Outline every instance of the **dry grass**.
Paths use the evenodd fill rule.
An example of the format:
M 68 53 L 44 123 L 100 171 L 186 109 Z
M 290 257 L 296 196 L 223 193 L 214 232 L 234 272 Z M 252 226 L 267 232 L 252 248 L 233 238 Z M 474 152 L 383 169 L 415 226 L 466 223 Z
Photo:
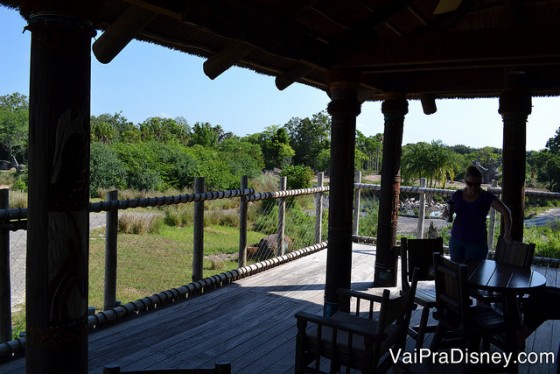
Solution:
M 119 232 L 130 234 L 135 234 L 158 233 L 163 225 L 163 218 L 160 214 L 146 213 L 125 213 L 120 215 L 119 214 L 118 226 Z

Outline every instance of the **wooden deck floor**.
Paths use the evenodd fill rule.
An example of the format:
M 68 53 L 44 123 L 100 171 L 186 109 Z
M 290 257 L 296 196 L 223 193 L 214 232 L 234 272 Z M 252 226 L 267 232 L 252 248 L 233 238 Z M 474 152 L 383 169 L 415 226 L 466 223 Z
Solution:
M 293 373 L 296 327 L 294 314 L 301 310 L 320 314 L 322 310 L 325 275 L 326 251 L 324 250 L 241 280 L 222 288 L 184 302 L 133 318 L 117 325 L 94 332 L 89 337 L 89 372 L 100 374 L 104 364 L 115 362 L 128 369 L 139 368 L 162 368 L 211 366 L 218 360 L 231 362 L 233 373 Z M 366 288 L 372 284 L 375 255 L 375 247 L 355 244 L 353 258 L 353 287 L 357 289 Z M 527 342 L 527 352 L 556 352 L 560 338 L 560 321 L 546 322 Z M 452 365 L 438 365 L 425 364 L 412 366 L 412 372 L 453 373 L 457 371 Z M 520 373 L 555 373 L 556 365 L 535 364 L 520 366 Z M 0 373 L 24 373 L 24 360 L 20 359 L 0 365 Z M 539 271 L 546 275 L 549 285 L 560 286 L 558 269 L 538 267 Z M 409 338 L 408 351 L 412 351 L 413 341 Z M 428 336 L 425 346 L 429 344 L 432 335 Z M 420 317 L 417 309 L 414 318 Z

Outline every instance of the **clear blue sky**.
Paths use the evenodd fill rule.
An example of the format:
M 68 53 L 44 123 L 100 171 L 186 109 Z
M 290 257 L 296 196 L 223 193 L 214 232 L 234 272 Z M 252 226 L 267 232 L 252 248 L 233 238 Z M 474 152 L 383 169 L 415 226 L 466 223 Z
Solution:
M 190 125 L 196 122 L 209 122 L 241 136 L 258 132 L 270 125 L 283 125 L 292 117 L 309 117 L 325 109 L 329 101 L 328 96 L 322 91 L 297 83 L 280 92 L 276 87 L 273 77 L 261 75 L 246 69 L 233 67 L 212 81 L 203 72 L 203 59 L 174 51 L 159 46 L 133 41 L 111 63 L 104 65 L 98 62 L 92 54 L 92 80 L 91 113 L 96 114 L 120 112 L 132 122 L 139 123 L 152 116 L 185 117 Z M 403 144 L 425 141 L 441 140 L 448 145 L 462 144 L 473 147 L 502 146 L 502 120 L 498 113 L 498 99 L 470 100 L 437 100 L 438 112 L 430 116 L 424 115 L 419 102 L 411 101 L 405 121 Z M 26 22 L 17 12 L 0 6 L 0 96 L 17 92 L 29 96 L 29 85 L 30 32 L 22 32 Z M 559 111 L 560 98 L 533 98 L 533 112 L 529 117 L 527 128 L 527 150 L 543 149 L 548 138 L 552 137 L 560 126 Z M 380 110 L 381 103 L 367 102 L 362 105 L 362 112 L 358 118 L 358 129 L 368 136 L 383 132 L 383 117 Z

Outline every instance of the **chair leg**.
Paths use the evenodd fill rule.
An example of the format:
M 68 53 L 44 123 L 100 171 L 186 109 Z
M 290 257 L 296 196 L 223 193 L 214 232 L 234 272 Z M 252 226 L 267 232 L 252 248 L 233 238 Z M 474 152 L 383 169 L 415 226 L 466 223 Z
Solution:
M 418 328 L 416 340 L 416 349 L 418 350 L 422 348 L 423 346 L 424 339 L 428 322 L 429 316 L 429 308 L 425 307 L 423 307 L 421 317 Z
M 434 334 L 430 348 L 431 351 L 437 351 L 438 349 L 442 339 L 445 333 L 445 330 L 439 323 Z

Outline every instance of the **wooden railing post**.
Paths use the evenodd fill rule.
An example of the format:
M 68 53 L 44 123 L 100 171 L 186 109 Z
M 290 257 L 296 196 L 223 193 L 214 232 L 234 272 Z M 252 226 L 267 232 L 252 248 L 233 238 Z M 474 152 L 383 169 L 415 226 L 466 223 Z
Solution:
M 354 193 L 354 203 L 353 210 L 354 214 L 353 225 L 353 236 L 357 236 L 359 232 L 360 209 L 361 201 L 361 188 L 355 188 Z M 362 174 L 361 171 L 355 171 L 355 183 L 361 183 Z
M 426 196 L 425 192 L 420 192 L 419 195 L 419 209 L 418 213 L 417 232 L 417 238 L 421 240 L 424 236 L 425 211 L 425 196 Z M 420 187 L 424 188 L 425 186 L 426 188 L 426 178 L 421 178 L 420 183 Z
M 247 249 L 246 251 L 247 245 L 247 201 L 245 196 L 240 196 L 240 232 L 239 241 L 238 262 L 238 266 L 242 267 L 246 265 Z M 242 175 L 240 185 L 241 190 L 248 189 L 248 177 Z
M 320 243 L 322 240 L 322 226 L 323 204 L 323 192 L 320 192 L 315 195 L 316 203 L 316 209 L 315 232 L 315 243 Z M 318 183 L 318 187 L 322 188 L 324 185 L 324 172 L 319 172 L 317 175 Z
M 194 223 L 193 254 L 193 259 L 192 280 L 197 281 L 203 279 L 203 267 L 204 245 L 204 201 L 195 201 L 194 206 Z M 197 177 L 195 180 L 195 194 L 201 194 L 205 192 L 205 181 L 204 177 Z
M 488 228 L 488 234 L 487 241 L 488 249 L 491 250 L 493 249 L 494 236 L 495 230 L 495 221 L 496 213 L 495 209 L 491 208 L 490 210 Z M 495 188 L 499 185 L 498 184 L 497 180 L 492 180 L 492 187 Z M 498 194 L 498 198 L 500 197 Z
M 11 313 L 11 292 L 10 269 L 10 232 L 7 224 L 0 227 L 0 342 L 7 342 L 12 340 Z M 9 209 L 9 189 L 0 189 L 0 209 Z
M 277 242 L 277 255 L 280 256 L 284 254 L 284 242 L 285 224 L 285 220 L 286 200 L 284 196 L 278 200 L 279 209 L 278 210 L 278 219 Z M 285 191 L 287 188 L 287 177 L 280 177 L 280 191 Z
M 116 296 L 117 270 L 117 251 L 118 229 L 118 208 L 116 203 L 111 205 L 110 209 L 106 213 L 106 231 L 105 254 L 105 277 L 104 306 L 104 310 L 108 310 L 113 308 L 117 305 Z M 118 201 L 118 190 L 113 190 L 106 193 L 106 201 L 111 202 Z

